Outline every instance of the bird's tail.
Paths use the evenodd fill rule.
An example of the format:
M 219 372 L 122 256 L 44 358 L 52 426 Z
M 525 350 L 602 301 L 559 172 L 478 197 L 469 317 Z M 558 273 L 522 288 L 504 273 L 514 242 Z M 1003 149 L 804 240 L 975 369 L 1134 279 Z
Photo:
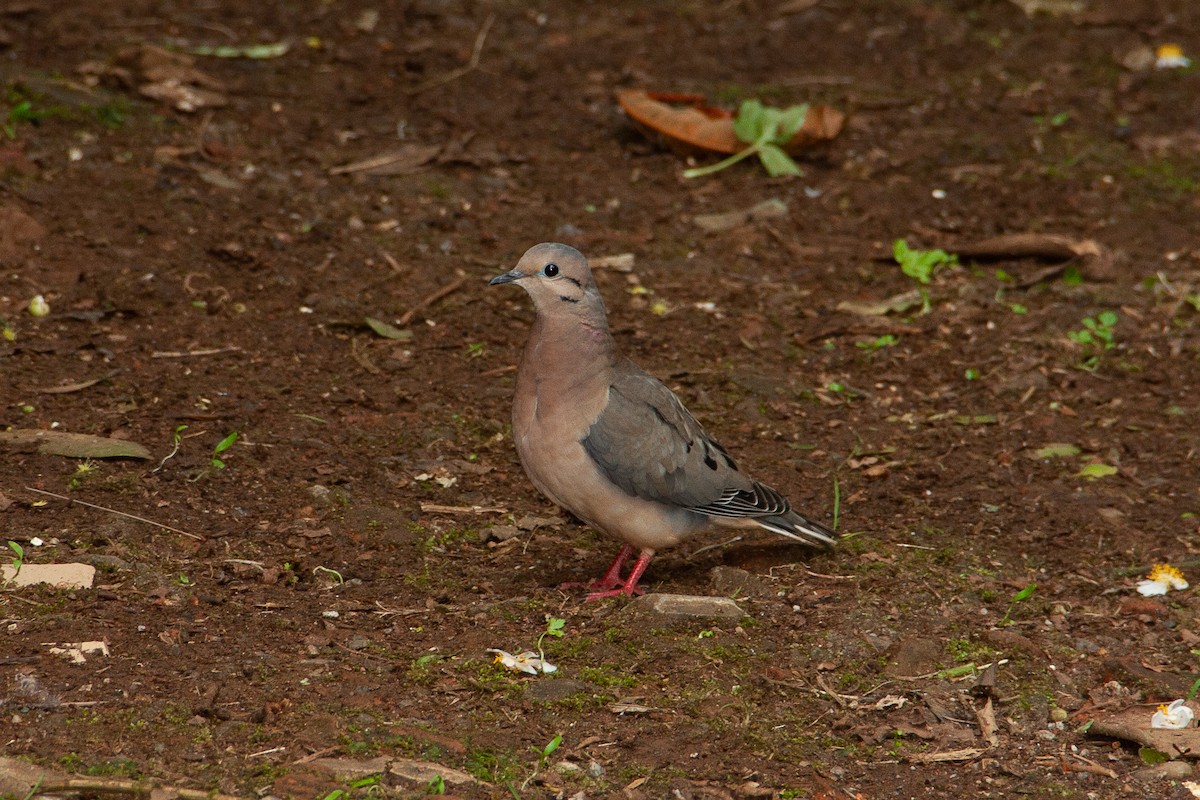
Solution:
M 787 514 L 755 518 L 753 521 L 765 529 L 801 543 L 828 548 L 832 546 L 840 534 L 822 524 L 806 518 L 792 511 L 788 511 Z

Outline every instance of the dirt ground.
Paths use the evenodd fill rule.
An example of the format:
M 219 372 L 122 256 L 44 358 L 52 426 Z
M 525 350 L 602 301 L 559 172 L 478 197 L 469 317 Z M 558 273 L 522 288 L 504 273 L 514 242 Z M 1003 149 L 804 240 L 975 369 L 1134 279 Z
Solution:
M 0 2 L 0 425 L 0 539 L 20 546 L 25 567 L 79 562 L 97 568 L 91 589 L 9 585 L 0 591 L 0 755 L 119 787 L 131 779 L 246 798 L 395 796 L 705 798 L 1185 798 L 1200 739 L 1194 727 L 1158 744 L 1150 714 L 1195 687 L 1200 631 L 1194 590 L 1144 598 L 1134 587 L 1158 561 L 1200 580 L 1200 85 L 1196 68 L 1157 68 L 1154 48 L 1171 43 L 1200 59 L 1200 7 L 1186 0 L 1048 2 L 1031 14 L 1014 2 L 487 3 L 452 0 L 286 2 Z M 537 241 L 562 240 L 611 265 L 596 270 L 620 347 L 669 384 L 745 467 L 844 536 L 838 549 L 820 554 L 767 534 L 703 537 L 659 554 L 644 581 L 653 593 L 734 598 L 734 616 L 669 617 L 558 586 L 599 576 L 617 547 L 540 498 L 517 464 L 508 421 L 515 369 L 533 314 L 523 292 L 486 284 Z M 688 181 L 685 159 L 646 139 L 618 109 L 613 92 L 626 87 L 705 93 L 715 104 L 824 102 L 850 115 L 830 147 L 802 159 L 802 178 L 769 178 L 755 160 Z M 68 457 L 25 431 L 85 434 L 145 448 L 144 458 Z M 891 258 L 894 240 L 964 254 L 921 288 Z M 540 649 L 556 673 L 512 673 L 487 651 Z M 709 231 L 704 217 L 770 201 L 777 212 Z M 71 644 L 104 642 L 76 664 Z

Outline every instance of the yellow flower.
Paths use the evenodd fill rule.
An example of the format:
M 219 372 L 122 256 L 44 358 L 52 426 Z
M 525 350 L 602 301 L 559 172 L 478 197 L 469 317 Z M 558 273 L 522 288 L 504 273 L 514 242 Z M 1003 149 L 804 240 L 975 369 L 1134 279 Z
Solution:
M 1189 584 L 1179 569 L 1168 564 L 1161 563 L 1154 565 L 1146 579 L 1139 582 L 1137 586 L 1138 592 L 1144 596 L 1164 595 L 1170 590 L 1181 590 L 1189 588 Z
M 557 671 L 557 667 L 531 651 L 526 651 L 515 655 L 499 649 L 489 648 L 487 652 L 497 654 L 493 663 L 498 663 L 511 670 L 534 675 L 540 673 L 551 673 Z
M 1159 705 L 1157 711 L 1152 715 L 1151 724 L 1152 729 L 1180 729 L 1187 728 L 1192 722 L 1194 715 L 1193 711 L 1185 704 L 1185 700 L 1179 698 L 1168 705 Z
M 1159 46 L 1156 50 L 1156 59 L 1155 66 L 1160 69 L 1179 68 L 1185 68 L 1191 65 L 1191 60 L 1183 54 L 1182 48 L 1178 45 L 1173 43 L 1168 43 Z

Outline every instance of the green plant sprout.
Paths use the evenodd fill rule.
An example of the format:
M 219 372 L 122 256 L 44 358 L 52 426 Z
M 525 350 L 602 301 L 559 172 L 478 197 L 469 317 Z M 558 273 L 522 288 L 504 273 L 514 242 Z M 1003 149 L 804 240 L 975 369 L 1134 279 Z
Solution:
M 446 783 L 442 775 L 436 775 L 425 785 L 425 793 L 439 795 L 445 794 L 446 790 Z
M 229 434 L 216 445 L 214 449 L 211 461 L 211 465 L 214 470 L 224 469 L 226 465 L 219 456 L 231 447 L 239 439 L 239 435 L 236 431 Z
M 898 239 L 893 242 L 893 256 L 905 275 L 917 282 L 922 301 L 922 315 L 931 309 L 929 294 L 924 287 L 929 284 L 940 267 L 958 265 L 957 256 L 940 249 L 928 250 L 918 250 L 910 248 L 905 239 Z
M 898 342 L 898 338 L 892 334 L 885 334 L 871 341 L 860 341 L 855 343 L 858 348 L 873 352 L 883 348 L 893 346 Z
M 942 266 L 953 266 L 958 264 L 957 256 L 940 249 L 928 250 L 919 250 L 910 248 L 905 239 L 897 239 L 893 245 L 893 257 L 901 267 L 903 273 L 924 286 L 929 284 L 938 268 Z
M 319 565 L 313 568 L 312 573 L 315 575 L 321 574 L 330 576 L 338 585 L 344 585 L 345 581 L 343 576 L 339 571 L 323 566 Z
M 1110 310 L 1100 312 L 1094 317 L 1085 317 L 1081 323 L 1083 327 L 1078 331 L 1067 331 L 1067 337 L 1072 341 L 1083 346 L 1088 352 L 1085 358 L 1078 366 L 1089 371 L 1095 370 L 1099 364 L 1099 351 L 1113 349 L 1115 345 L 1114 329 L 1118 319 L 1117 313 Z
M 20 572 L 24 562 L 24 554 L 23 547 L 18 543 L 9 539 L 6 544 L 12 552 L 11 563 L 14 569 L 11 579 L 15 579 Z
M 545 657 L 543 649 L 543 641 L 547 635 L 560 638 L 564 635 L 563 630 L 566 620 L 562 618 L 550 617 L 547 622 L 546 630 L 540 635 L 537 641 L 538 657 L 544 661 Z
M 182 424 L 175 428 L 172 437 L 173 448 L 160 462 L 160 463 L 152 472 L 152 474 L 162 470 L 166 462 L 177 455 L 180 449 L 184 431 L 188 430 L 188 425 Z
M 1012 624 L 1010 617 L 1012 612 L 1017 604 L 1026 600 L 1033 595 L 1037 587 L 1037 583 L 1031 582 L 1014 595 L 1003 618 L 1000 620 L 999 625 L 1005 625 Z
M 782 110 L 763 106 L 758 99 L 750 99 L 743 102 L 733 123 L 734 131 L 740 141 L 747 143 L 748 147 L 717 163 L 708 166 L 686 170 L 683 174 L 685 179 L 706 176 L 726 168 L 756 153 L 770 177 L 784 175 L 798 176 L 804 174 L 802 170 L 781 147 L 787 144 L 803 125 L 809 108 L 808 104 L 793 106 Z
M 78 489 L 84 481 L 100 471 L 100 467 L 89 459 L 85 459 L 84 461 L 77 464 L 75 471 L 68 482 L 68 486 L 70 490 Z
M 2 129 L 6 136 L 10 139 L 16 139 L 16 125 L 22 122 L 37 123 L 49 115 L 49 112 L 34 109 L 31 101 L 23 98 L 12 105 L 7 114 Z
M 378 774 L 372 774 L 353 781 L 349 784 L 350 789 L 358 789 L 365 788 L 367 796 L 374 796 L 378 794 L 381 784 L 381 776 Z M 342 800 L 350 795 L 349 791 L 342 789 L 336 789 L 325 795 L 321 800 Z
M 1096 317 L 1085 317 L 1082 321 L 1082 329 L 1075 331 L 1069 331 L 1066 336 L 1073 341 L 1090 348 L 1101 347 L 1106 350 L 1112 349 L 1115 345 L 1114 328 L 1118 320 L 1118 316 L 1116 312 L 1109 310 L 1100 312 Z
M 542 770 L 548 765 L 550 756 L 558 749 L 562 742 L 562 735 L 558 734 L 545 747 L 540 749 L 530 745 L 531 751 L 538 756 L 538 762 L 528 777 L 522 783 L 519 791 L 524 791 Z M 508 786 L 510 792 L 516 800 L 522 800 L 518 791 L 513 789 L 511 782 Z

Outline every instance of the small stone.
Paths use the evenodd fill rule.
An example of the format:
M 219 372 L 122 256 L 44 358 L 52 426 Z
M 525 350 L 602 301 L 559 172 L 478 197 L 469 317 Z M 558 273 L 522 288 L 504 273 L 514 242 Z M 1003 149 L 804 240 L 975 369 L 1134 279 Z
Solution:
M 641 613 L 654 616 L 677 619 L 712 620 L 736 622 L 747 615 L 733 600 L 723 597 L 698 596 L 652 593 L 636 598 L 627 607 L 630 613 Z
M 370 641 L 367 637 L 360 635 L 356 635 L 351 637 L 347 643 L 348 650 L 359 651 L 367 649 L 370 645 Z

